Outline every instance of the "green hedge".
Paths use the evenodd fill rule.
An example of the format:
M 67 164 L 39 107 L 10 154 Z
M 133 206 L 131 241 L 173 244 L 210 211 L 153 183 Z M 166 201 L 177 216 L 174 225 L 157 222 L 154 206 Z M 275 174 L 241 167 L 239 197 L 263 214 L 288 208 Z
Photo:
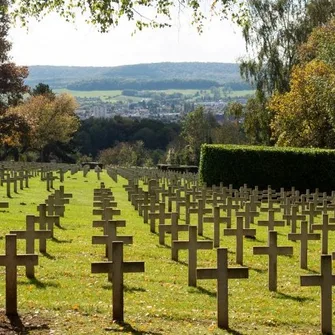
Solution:
M 201 147 L 200 171 L 200 180 L 208 185 L 219 185 L 221 181 L 225 185 L 233 184 L 235 188 L 246 184 L 251 187 L 259 186 L 262 190 L 269 185 L 275 189 L 296 187 L 296 189 L 303 191 L 307 189 L 313 190 L 318 187 L 320 191 L 329 192 L 335 189 L 335 150 L 267 147 L 255 146 L 229 145 L 210 145 L 206 144 Z

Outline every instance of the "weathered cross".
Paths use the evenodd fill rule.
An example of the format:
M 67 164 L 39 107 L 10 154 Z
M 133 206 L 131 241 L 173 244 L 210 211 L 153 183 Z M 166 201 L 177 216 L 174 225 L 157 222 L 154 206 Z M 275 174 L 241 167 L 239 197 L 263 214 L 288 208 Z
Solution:
M 236 219 L 236 229 L 228 228 L 229 229 L 224 229 L 224 235 L 227 236 L 236 236 L 236 263 L 242 265 L 243 265 L 243 236 L 255 236 L 256 234 L 256 229 L 244 228 L 243 225 L 243 217 L 238 216 Z
M 213 249 L 213 241 L 203 241 L 205 240 L 199 241 L 197 239 L 197 226 L 188 226 L 189 230 L 189 241 L 181 240 L 172 240 L 172 249 L 176 250 L 173 260 L 178 261 L 178 251 L 188 249 L 188 286 L 196 286 L 197 272 L 197 250 L 202 249 Z
M 17 237 L 17 239 L 26 239 L 26 254 L 35 254 L 35 240 L 38 239 L 39 241 L 47 239 L 52 237 L 50 230 L 35 230 L 35 216 L 31 215 L 26 215 L 26 231 L 10 231 L 10 234 L 15 234 Z M 34 264 L 26 264 L 26 276 L 29 278 L 34 278 Z
M 204 217 L 203 220 L 204 223 L 214 223 L 214 233 L 213 244 L 215 248 L 220 247 L 220 226 L 223 222 L 227 225 L 227 229 L 231 227 L 231 217 L 227 216 L 228 217 L 221 217 L 220 214 L 220 207 L 218 206 L 213 208 L 213 216 Z
M 159 235 L 159 244 L 164 245 L 165 243 L 165 233 L 171 233 L 171 247 L 172 245 L 172 241 L 174 240 L 178 240 L 178 232 L 181 231 L 188 231 L 188 229 L 189 225 L 184 225 L 186 224 L 179 225 L 178 222 L 178 213 L 176 212 L 172 212 L 171 215 L 171 223 L 170 225 L 166 224 L 158 225 Z M 173 248 L 171 248 L 172 254 L 172 259 L 175 258 L 174 254 L 176 251 L 175 252 Z
M 35 223 L 39 223 L 40 227 L 40 230 L 49 230 L 51 231 L 51 235 L 53 238 L 54 234 L 53 235 L 54 228 L 54 224 L 59 227 L 60 225 L 59 216 L 51 216 L 47 215 L 46 204 L 41 204 L 37 207 L 38 213 L 39 211 L 39 216 L 34 216 L 35 220 Z M 40 252 L 46 252 L 46 240 L 40 240 Z
M 228 249 L 224 248 L 217 248 L 217 268 L 197 268 L 197 279 L 217 279 L 217 307 L 218 327 L 221 328 L 228 329 L 228 279 L 241 278 L 248 278 L 248 268 L 244 267 L 234 268 L 228 268 Z
M 307 221 L 302 221 L 301 224 L 301 230 L 300 234 L 296 233 L 289 233 L 288 235 L 288 239 L 294 241 L 300 240 L 301 241 L 300 246 L 300 267 L 303 269 L 307 269 L 308 267 L 307 255 L 308 249 L 308 241 L 311 240 L 319 240 L 320 238 L 320 234 L 312 233 L 308 233 L 308 225 Z
M 293 255 L 293 247 L 287 247 L 289 246 L 281 247 L 277 245 L 277 231 L 268 231 L 268 247 L 261 247 L 259 246 L 253 247 L 253 255 L 263 255 L 267 254 L 269 258 L 269 262 L 268 271 L 269 281 L 268 286 L 270 291 L 277 291 L 277 259 L 278 255 Z
M 297 221 L 300 220 L 306 220 L 306 216 L 304 215 L 299 215 L 298 212 L 298 207 L 297 205 L 293 205 L 291 209 L 291 214 L 285 214 L 283 215 L 283 219 L 287 220 L 287 222 L 290 222 L 291 226 L 291 233 L 296 233 Z
M 306 275 L 300 277 L 300 282 L 301 286 L 321 286 L 321 330 L 322 334 L 332 334 L 332 288 L 335 284 L 335 277 L 332 273 L 332 259 L 331 255 L 321 255 L 321 264 L 320 269 L 321 275 Z
M 117 241 L 121 241 L 125 244 L 132 244 L 133 242 L 133 236 L 118 236 L 117 233 L 117 227 L 125 227 L 125 221 L 123 220 L 108 220 L 104 222 L 102 221 L 94 221 L 93 224 L 94 227 L 101 226 L 101 225 L 97 223 L 103 222 L 104 234 L 104 235 L 97 236 L 93 236 L 92 239 L 92 244 L 105 244 L 106 246 L 106 251 L 105 253 L 108 260 L 112 261 L 112 242 Z
M 206 204 L 205 200 L 201 198 L 202 199 L 198 199 L 198 204 L 197 208 L 189 208 L 188 212 L 190 213 L 188 214 L 197 214 L 198 218 L 198 233 L 201 237 L 203 234 L 203 218 L 205 214 L 211 214 L 212 212 L 212 208 L 206 208 Z
M 268 231 L 273 231 L 275 228 L 275 226 L 285 226 L 285 222 L 280 220 L 275 220 L 275 212 L 273 209 L 269 209 L 271 210 L 268 210 L 268 220 L 259 220 L 258 223 L 259 226 L 266 226 L 268 227 Z
M 5 272 L 6 272 L 6 315 L 17 315 L 17 266 L 38 265 L 38 255 L 31 255 L 27 254 L 23 255 L 17 255 L 17 239 L 16 235 L 12 234 L 8 234 L 5 236 L 6 246 L 6 255 L 0 255 L 0 266 L 5 266 L 6 268 Z
M 113 320 L 120 322 L 124 322 L 124 296 L 123 292 L 124 288 L 123 283 L 124 279 L 123 277 L 124 273 L 137 272 L 144 272 L 144 262 L 123 262 L 123 242 L 116 241 L 112 243 L 112 247 L 113 253 L 112 257 L 113 261 L 91 263 L 91 273 L 111 273 L 112 280 L 113 284 L 112 286 L 113 296 L 112 300 L 113 310 Z
M 312 226 L 312 230 L 321 230 L 322 232 L 322 254 L 328 254 L 328 239 L 329 231 L 335 231 L 335 224 L 329 224 L 329 219 L 328 214 L 323 214 L 322 219 L 322 224 L 313 224 Z

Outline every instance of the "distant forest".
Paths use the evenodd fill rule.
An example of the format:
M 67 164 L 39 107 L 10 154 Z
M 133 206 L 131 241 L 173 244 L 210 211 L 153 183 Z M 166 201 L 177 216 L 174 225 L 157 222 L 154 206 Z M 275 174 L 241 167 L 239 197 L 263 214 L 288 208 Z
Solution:
M 41 82 L 48 84 L 52 89 L 61 88 L 66 88 L 72 90 L 86 91 L 99 90 L 121 90 L 125 89 L 146 90 L 189 89 L 207 89 L 211 87 L 224 86 L 228 89 L 235 90 L 248 90 L 252 88 L 241 78 L 238 64 L 230 63 L 205 63 L 191 62 L 189 63 L 161 63 L 141 64 L 113 67 L 93 67 L 49 66 L 33 66 L 29 67 L 29 76 L 26 81 L 26 84 L 32 87 Z

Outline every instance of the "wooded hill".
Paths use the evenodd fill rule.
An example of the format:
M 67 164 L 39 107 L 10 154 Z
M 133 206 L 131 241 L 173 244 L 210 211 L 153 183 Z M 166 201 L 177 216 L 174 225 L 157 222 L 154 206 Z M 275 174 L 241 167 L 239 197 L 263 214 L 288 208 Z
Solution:
M 29 66 L 29 76 L 25 82 L 30 86 L 34 86 L 41 82 L 48 84 L 52 88 L 67 88 L 73 90 L 110 90 L 135 89 L 139 90 L 194 89 L 207 89 L 214 86 L 225 86 L 233 90 L 237 90 L 250 89 L 250 86 L 244 82 L 240 75 L 238 64 L 230 63 L 203 63 L 199 62 L 177 63 L 157 63 L 141 64 L 111 67 L 87 67 L 65 66 Z

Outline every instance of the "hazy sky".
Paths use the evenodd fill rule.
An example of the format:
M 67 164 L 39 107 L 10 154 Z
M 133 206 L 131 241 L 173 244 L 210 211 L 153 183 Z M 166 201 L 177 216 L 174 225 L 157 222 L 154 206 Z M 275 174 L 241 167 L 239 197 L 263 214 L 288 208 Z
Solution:
M 79 19 L 75 24 L 66 22 L 55 14 L 51 14 L 40 22 L 32 22 L 27 29 L 18 27 L 12 28 L 10 34 L 13 44 L 11 54 L 15 62 L 19 65 L 66 65 L 89 66 L 113 66 L 139 63 L 197 61 L 206 62 L 234 62 L 245 53 L 244 43 L 239 28 L 235 27 L 229 22 L 223 22 L 215 19 L 207 23 L 202 35 L 198 34 L 195 27 L 191 25 L 189 20 L 179 16 L 173 28 L 157 29 L 158 30 L 148 29 L 131 36 L 135 26 L 126 22 L 122 23 L 107 34 L 98 33 L 96 28 L 88 25 Z

